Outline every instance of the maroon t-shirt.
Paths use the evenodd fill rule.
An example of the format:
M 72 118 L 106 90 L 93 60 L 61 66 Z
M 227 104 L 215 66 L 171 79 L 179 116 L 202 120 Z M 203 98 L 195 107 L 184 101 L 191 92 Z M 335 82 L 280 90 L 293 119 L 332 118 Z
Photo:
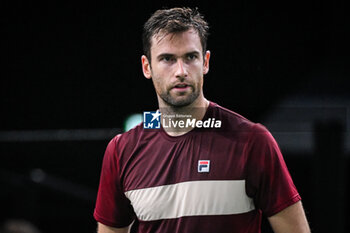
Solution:
M 127 226 L 134 221 L 132 232 L 187 233 L 197 232 L 208 233 L 218 232 L 253 233 L 260 232 L 262 215 L 271 216 L 301 199 L 294 185 L 277 144 L 272 136 L 264 126 L 253 123 L 241 116 L 214 103 L 211 101 L 203 120 L 212 119 L 221 120 L 221 128 L 196 128 L 181 136 L 174 137 L 170 136 L 162 129 L 144 129 L 142 124 L 123 134 L 117 136 L 108 144 L 103 161 L 100 183 L 94 216 L 97 221 L 109 226 L 118 228 Z

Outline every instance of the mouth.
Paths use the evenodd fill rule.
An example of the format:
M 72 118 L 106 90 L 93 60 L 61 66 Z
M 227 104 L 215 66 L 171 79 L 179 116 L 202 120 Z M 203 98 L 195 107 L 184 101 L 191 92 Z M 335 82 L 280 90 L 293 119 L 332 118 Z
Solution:
M 172 88 L 179 91 L 184 91 L 188 89 L 189 88 L 191 87 L 187 84 L 185 83 L 180 83 L 176 85 Z

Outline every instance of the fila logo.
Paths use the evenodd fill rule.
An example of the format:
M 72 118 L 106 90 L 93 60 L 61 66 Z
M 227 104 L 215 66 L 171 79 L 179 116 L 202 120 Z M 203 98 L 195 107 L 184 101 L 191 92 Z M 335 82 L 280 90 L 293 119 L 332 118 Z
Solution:
M 201 173 L 205 172 L 209 172 L 210 168 L 210 160 L 199 160 L 198 163 L 198 172 Z

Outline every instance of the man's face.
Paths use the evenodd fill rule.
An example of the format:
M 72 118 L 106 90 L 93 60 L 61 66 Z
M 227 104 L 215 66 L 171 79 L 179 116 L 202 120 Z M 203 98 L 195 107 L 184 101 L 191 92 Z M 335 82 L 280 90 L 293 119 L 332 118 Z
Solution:
M 150 65 L 148 60 L 144 55 L 142 58 L 143 70 L 146 78 L 152 78 L 157 95 L 160 100 L 171 106 L 178 107 L 186 106 L 192 103 L 200 97 L 203 97 L 203 75 L 207 73 L 209 68 L 209 59 L 210 55 L 209 50 L 206 54 L 204 62 L 203 59 L 202 48 L 199 36 L 194 30 L 191 29 L 184 32 L 173 34 L 169 34 L 159 33 L 152 38 L 151 55 L 151 60 Z

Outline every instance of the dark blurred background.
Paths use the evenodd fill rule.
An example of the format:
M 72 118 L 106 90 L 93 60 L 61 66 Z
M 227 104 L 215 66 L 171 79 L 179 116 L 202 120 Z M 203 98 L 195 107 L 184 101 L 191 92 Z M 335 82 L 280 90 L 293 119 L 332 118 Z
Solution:
M 142 25 L 156 9 L 175 6 L 198 6 L 211 26 L 208 47 L 212 54 L 209 74 L 205 78 L 204 92 L 207 98 L 252 120 L 266 125 L 278 141 L 294 181 L 302 196 L 305 209 L 313 232 L 345 232 L 349 227 L 349 193 L 349 116 L 350 102 L 348 61 L 347 14 L 344 1 L 297 1 L 278 3 L 235 1 L 230 3 L 186 1 L 156 1 L 140 3 L 135 2 L 99 1 L 15 1 L 1 1 L 1 58 L 0 82 L 1 100 L 0 143 L 0 199 L 1 203 L 0 224 L 9 219 L 24 219 L 34 224 L 42 232 L 94 232 L 96 224 L 92 216 L 103 154 L 108 141 L 116 134 L 123 131 L 124 121 L 130 114 L 157 109 L 157 102 L 151 81 L 143 78 L 140 60 L 142 54 L 141 39 Z M 265 220 L 262 232 L 272 232 Z

